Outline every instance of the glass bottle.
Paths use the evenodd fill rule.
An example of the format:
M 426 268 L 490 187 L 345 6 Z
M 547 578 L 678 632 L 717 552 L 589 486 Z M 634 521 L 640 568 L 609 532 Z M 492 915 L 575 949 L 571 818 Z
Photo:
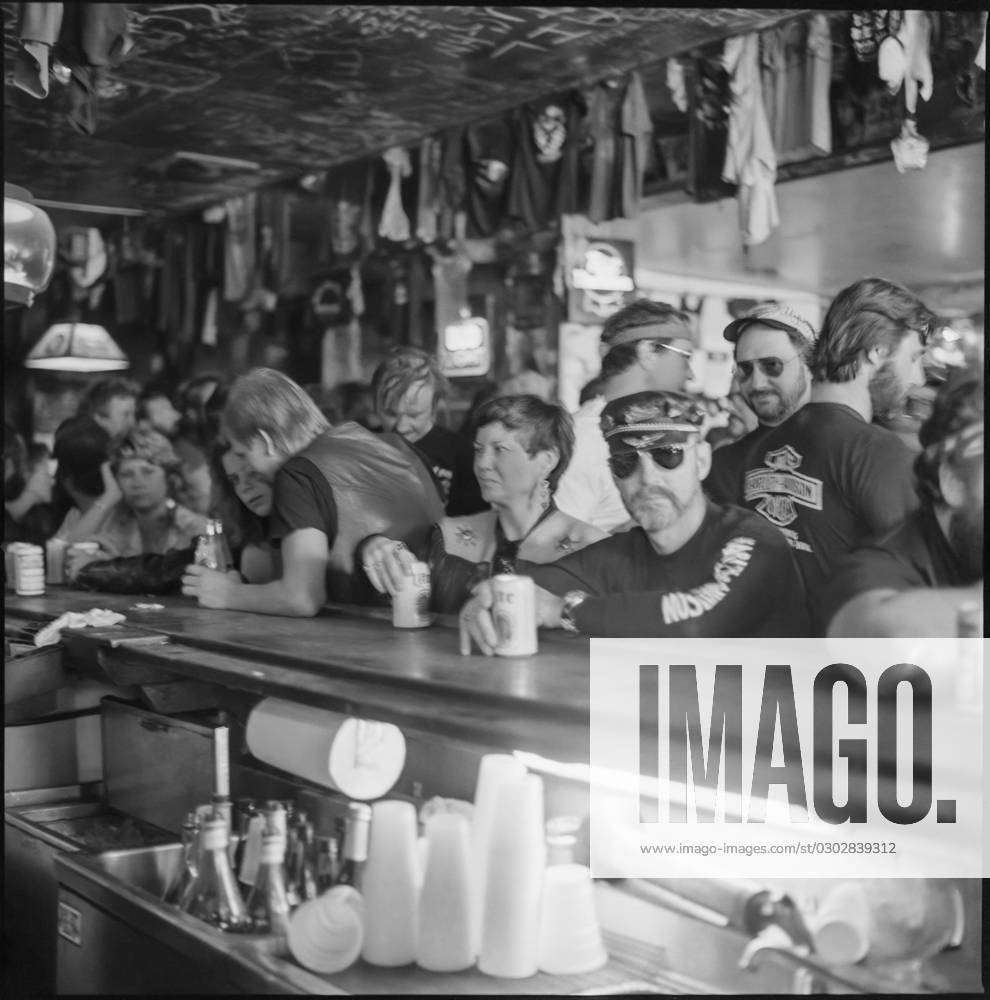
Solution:
M 228 853 L 228 839 L 225 821 L 220 818 L 210 818 L 203 824 L 200 837 L 200 859 L 198 872 L 194 880 L 189 884 L 180 901 L 180 908 L 205 921 L 226 930 L 241 930 L 246 928 L 248 922 L 246 909 L 231 868 Z
M 254 885 L 249 893 L 246 906 L 253 932 L 287 935 L 290 909 L 284 874 L 285 841 L 279 834 L 265 834 L 262 839 L 260 863 Z
M 298 859 L 297 870 L 297 878 L 300 898 L 303 902 L 316 898 L 319 893 L 316 874 L 317 862 L 316 840 L 312 823 L 301 814 L 301 820 L 298 825 L 297 855 Z
M 197 878 L 199 866 L 198 858 L 200 827 L 197 815 L 194 811 L 188 813 L 183 823 L 181 836 L 182 854 L 179 868 L 166 887 L 162 897 L 164 902 L 178 906 L 188 886 Z
M 335 836 L 321 836 L 316 839 L 317 858 L 316 863 L 316 873 L 317 889 L 319 894 L 324 893 L 337 882 L 340 870 L 340 855 L 338 841 Z
M 199 537 L 194 557 L 194 564 L 224 572 L 232 567 L 232 557 L 223 530 L 222 522 L 218 519 L 208 519 L 205 528 L 205 533 Z
M 253 799 L 243 798 L 236 801 L 234 813 L 235 823 L 236 844 L 233 851 L 232 863 L 235 874 L 240 878 L 240 873 L 243 863 L 250 825 L 252 820 L 258 813 Z
M 351 803 L 348 807 L 348 813 L 346 817 L 341 867 L 336 884 L 350 885 L 359 890 L 361 872 L 367 859 L 372 808 L 364 803 Z

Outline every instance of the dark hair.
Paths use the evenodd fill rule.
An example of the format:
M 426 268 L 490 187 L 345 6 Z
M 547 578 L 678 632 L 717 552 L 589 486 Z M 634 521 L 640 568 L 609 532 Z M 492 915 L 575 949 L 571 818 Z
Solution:
M 935 326 L 936 317 L 921 300 L 906 288 L 881 278 L 868 277 L 849 285 L 838 293 L 829 306 L 810 363 L 815 381 L 841 383 L 853 380 L 857 376 L 864 354 L 878 345 L 892 349 L 912 331 L 917 332 L 924 345 Z
M 604 384 L 606 380 L 604 374 L 600 374 L 591 379 L 581 388 L 579 396 L 579 404 L 582 404 L 589 400 L 597 397 L 603 394 Z
M 105 415 L 112 400 L 116 398 L 132 398 L 137 399 L 140 390 L 137 384 L 132 380 L 120 377 L 111 377 L 95 382 L 87 391 L 80 405 L 79 414 L 90 414 L 97 413 Z
M 983 421 L 985 404 L 983 378 L 977 371 L 960 371 L 949 379 L 939 390 L 931 414 L 920 427 L 919 438 L 922 450 L 915 459 L 914 468 L 917 490 L 920 497 L 932 503 L 941 503 L 943 499 L 939 483 L 939 470 L 944 462 L 954 462 L 952 451 L 945 448 L 947 440 L 969 426 Z
M 412 386 L 422 383 L 431 386 L 434 396 L 434 405 L 447 393 L 447 383 L 434 356 L 418 348 L 412 347 L 394 347 L 377 367 L 372 375 L 371 386 L 375 406 L 380 414 L 395 408 L 402 397 Z
M 110 460 L 115 476 L 121 463 L 130 459 L 139 459 L 162 468 L 165 474 L 168 487 L 168 495 L 173 498 L 182 490 L 184 484 L 180 469 L 180 462 L 169 439 L 159 432 L 153 430 L 135 429 L 111 452 Z
M 214 444 L 209 453 L 209 463 L 212 483 L 211 514 L 222 521 L 225 534 L 232 549 L 240 549 L 249 544 L 258 544 L 265 539 L 266 533 L 263 521 L 243 504 L 229 481 L 227 473 L 223 466 L 222 459 L 230 448 L 230 443 L 223 439 Z
M 181 413 L 180 429 L 183 434 L 205 449 L 209 448 L 217 438 L 219 431 L 220 416 L 227 397 L 228 385 L 219 375 L 205 374 L 196 377 L 181 385 L 177 393 L 176 407 Z M 208 392 L 203 391 L 212 384 Z
M 559 460 L 547 477 L 552 493 L 573 456 L 575 436 L 570 415 L 558 404 L 546 402 L 535 395 L 527 394 L 498 397 L 482 405 L 474 416 L 472 437 L 483 427 L 497 422 L 514 431 L 522 431 L 525 436 L 524 446 L 528 454 L 532 455 L 539 451 L 554 449 L 558 451 Z
M 639 342 L 631 342 L 618 345 L 610 350 L 603 358 L 600 377 L 603 381 L 623 373 L 633 366 L 637 360 L 637 347 Z
M 55 480 L 58 485 L 64 489 L 66 480 L 70 480 L 75 488 L 91 498 L 102 495 L 103 485 L 100 465 L 109 459 L 110 439 L 106 431 L 89 416 L 76 416 L 62 422 L 56 430 L 54 438 L 53 456 L 58 462 Z

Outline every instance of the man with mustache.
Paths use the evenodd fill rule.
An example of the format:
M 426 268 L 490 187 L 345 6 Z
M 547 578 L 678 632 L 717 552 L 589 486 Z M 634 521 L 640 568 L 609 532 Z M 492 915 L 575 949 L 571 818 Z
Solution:
M 829 635 L 859 637 L 914 636 L 955 636 L 959 607 L 972 601 L 982 606 L 983 577 L 984 455 L 984 385 L 979 372 L 960 372 L 940 389 L 932 413 L 919 431 L 923 451 L 915 459 L 916 485 L 921 504 L 901 525 L 849 555 L 824 596 L 823 609 Z
M 780 425 L 811 398 L 811 374 L 808 363 L 817 335 L 809 322 L 786 306 L 773 303 L 759 306 L 730 323 L 724 331 L 724 338 L 734 345 L 737 378 L 741 395 L 758 420 L 758 426 L 743 437 L 714 451 L 711 471 L 705 481 L 705 491 L 716 503 L 735 502 L 735 485 L 740 479 L 742 461 L 747 454 L 771 429 Z
M 925 381 L 920 358 L 935 322 L 934 314 L 909 290 L 883 279 L 870 277 L 856 282 L 838 293 L 828 310 L 809 362 L 813 378 L 810 401 L 743 451 L 736 480 L 720 491 L 719 501 L 742 505 L 758 513 L 782 531 L 792 545 L 811 603 L 834 571 L 837 560 L 863 542 L 896 526 L 917 506 L 912 473 L 913 453 L 897 434 L 870 422 L 898 411 L 911 388 Z
M 706 409 L 688 395 L 675 392 L 640 392 L 611 401 L 602 411 L 601 426 L 608 448 L 611 474 L 625 506 L 637 527 L 608 537 L 546 566 L 518 562 L 516 571 L 532 577 L 537 585 L 537 620 L 540 627 L 565 629 L 595 636 L 635 637 L 642 636 L 798 636 L 807 634 L 807 612 L 800 578 L 786 540 L 760 517 L 737 507 L 719 507 L 706 498 L 700 485 L 710 466 L 711 448 L 704 440 Z M 492 592 L 488 580 L 480 583 L 461 613 L 462 653 L 473 639 L 485 654 L 493 652 L 496 636 L 491 614 Z

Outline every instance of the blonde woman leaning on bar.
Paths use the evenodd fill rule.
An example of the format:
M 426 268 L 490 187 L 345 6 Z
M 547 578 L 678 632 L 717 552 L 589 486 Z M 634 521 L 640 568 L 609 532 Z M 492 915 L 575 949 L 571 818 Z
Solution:
M 605 537 L 606 533 L 557 509 L 551 498 L 574 450 L 574 432 L 570 416 L 559 406 L 530 395 L 497 397 L 478 410 L 474 424 L 474 469 L 483 497 L 493 509 L 461 517 L 447 517 L 436 525 L 418 553 L 383 535 L 370 536 L 359 548 L 362 565 L 372 585 L 381 593 L 395 594 L 408 567 L 418 557 L 430 563 L 433 611 L 456 614 L 479 579 L 502 572 L 512 572 L 517 558 L 536 563 L 549 563 Z
M 100 552 L 90 555 L 70 554 L 66 570 L 71 579 L 88 562 L 189 548 L 205 529 L 205 518 L 178 504 L 172 497 L 180 484 L 179 461 L 168 440 L 158 432 L 147 430 L 133 430 L 111 454 L 111 466 L 121 492 L 121 499 L 111 510 L 99 531 L 87 539 L 98 542 Z

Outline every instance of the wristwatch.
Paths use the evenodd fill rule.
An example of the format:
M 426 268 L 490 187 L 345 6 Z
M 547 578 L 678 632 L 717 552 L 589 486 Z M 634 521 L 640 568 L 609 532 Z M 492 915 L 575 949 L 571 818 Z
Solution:
M 588 593 L 578 590 L 566 592 L 563 598 L 563 603 L 560 614 L 560 620 L 562 628 L 570 632 L 577 633 L 579 629 L 574 620 L 573 615 L 576 609 L 589 597 Z

